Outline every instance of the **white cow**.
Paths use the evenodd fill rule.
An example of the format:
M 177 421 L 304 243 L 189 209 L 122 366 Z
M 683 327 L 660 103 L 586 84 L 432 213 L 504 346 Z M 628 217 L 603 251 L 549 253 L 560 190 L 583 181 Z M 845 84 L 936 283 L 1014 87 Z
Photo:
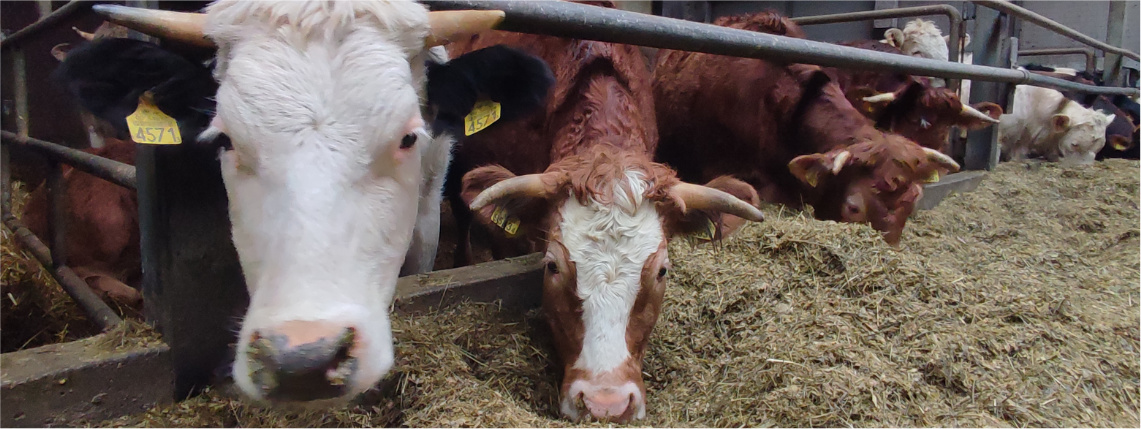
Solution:
M 216 117 L 200 139 L 228 136 L 233 149 L 219 151 L 222 175 L 229 198 L 232 233 L 250 295 L 250 306 L 241 324 L 232 378 L 247 397 L 274 402 L 304 402 L 347 399 L 374 386 L 393 367 L 394 353 L 388 312 L 399 275 L 430 270 L 436 250 L 442 186 L 450 155 L 452 137 L 430 131 L 427 122 L 426 61 L 443 62 L 447 54 L 437 45 L 487 29 L 503 18 L 502 11 L 432 12 L 414 1 L 220 1 L 207 6 L 205 15 L 123 9 L 119 22 L 136 28 L 157 30 L 166 37 L 218 47 L 214 75 L 218 82 Z
M 1044 156 L 1047 160 L 1079 165 L 1092 163 L 1097 153 L 1105 144 L 1105 128 L 1116 116 L 1087 108 L 1066 98 L 1061 92 L 1051 89 L 1018 84 L 1015 91 L 1012 112 L 1000 116 L 999 137 L 1003 159 L 1018 160 L 1031 156 Z
M 944 36 L 934 22 L 921 19 L 916 19 L 906 24 L 903 30 L 892 28 L 887 30 L 883 42 L 899 48 L 904 54 L 943 61 L 949 61 L 949 44 L 955 42 L 950 40 L 950 36 Z M 959 63 L 966 64 L 973 64 L 973 53 L 967 50 L 970 43 L 970 34 L 964 36 L 964 45 L 960 53 Z M 970 80 L 963 79 L 961 83 L 959 95 L 962 100 L 969 100 L 970 88 Z M 945 80 L 941 78 L 932 78 L 932 85 L 940 87 L 945 86 Z

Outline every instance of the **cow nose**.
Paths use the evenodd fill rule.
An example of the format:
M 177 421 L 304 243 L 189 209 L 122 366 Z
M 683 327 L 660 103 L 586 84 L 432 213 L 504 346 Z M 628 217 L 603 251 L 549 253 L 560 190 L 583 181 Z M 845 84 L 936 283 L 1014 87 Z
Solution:
M 604 391 L 589 395 L 583 395 L 583 404 L 586 409 L 594 419 L 620 423 L 628 421 L 632 415 L 634 398 L 634 393 L 627 393 L 611 391 Z
M 275 401 L 308 401 L 337 398 L 346 394 L 350 389 L 350 380 L 357 367 L 356 359 L 351 355 L 356 342 L 356 330 L 352 327 L 346 327 L 319 322 L 286 322 L 272 329 L 259 330 L 254 333 L 247 352 L 251 380 L 263 393 L 266 398 Z

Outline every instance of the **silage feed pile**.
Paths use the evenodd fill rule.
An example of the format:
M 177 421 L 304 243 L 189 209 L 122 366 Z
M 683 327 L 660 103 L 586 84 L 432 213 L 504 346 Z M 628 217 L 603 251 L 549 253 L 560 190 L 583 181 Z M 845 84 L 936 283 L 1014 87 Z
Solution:
M 24 249 L 12 231 L 0 226 L 0 317 L 0 343 L 4 353 L 49 344 L 70 341 L 96 334 L 100 329 L 87 319 L 82 310 L 32 255 Z M 13 214 L 18 218 L 22 215 L 24 206 L 29 198 L 30 190 L 23 182 L 13 181 L 11 189 Z
M 1139 382 L 1139 176 L 1138 163 L 1113 160 L 1077 169 L 1033 162 L 1002 164 L 972 193 L 951 196 L 933 211 L 919 212 L 909 224 L 901 248 L 892 250 L 868 227 L 810 220 L 797 213 L 768 209 L 765 223 L 749 225 L 719 246 L 695 245 L 677 239 L 670 249 L 674 267 L 663 312 L 652 337 L 644 368 L 649 400 L 647 419 L 640 426 L 1138 426 Z M 399 318 L 394 322 L 399 353 L 396 381 L 376 404 L 332 412 L 268 412 L 211 394 L 163 409 L 104 423 L 110 425 L 187 426 L 573 426 L 556 415 L 558 381 L 539 312 L 508 314 L 489 304 L 466 304 L 428 317 Z

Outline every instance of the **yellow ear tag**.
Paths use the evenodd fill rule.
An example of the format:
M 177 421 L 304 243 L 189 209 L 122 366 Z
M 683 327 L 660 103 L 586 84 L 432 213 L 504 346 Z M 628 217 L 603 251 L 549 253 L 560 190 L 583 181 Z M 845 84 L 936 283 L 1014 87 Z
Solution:
M 805 180 L 809 186 L 813 187 L 817 187 L 819 173 L 814 170 L 810 170 L 805 173 Z
M 464 118 L 465 126 L 465 136 L 469 136 L 478 132 L 488 127 L 497 121 L 501 116 L 501 105 L 495 101 L 487 100 L 480 100 L 475 103 L 471 112 Z
M 704 218 L 705 222 L 704 227 L 693 234 L 692 233 L 693 237 L 702 240 L 713 241 L 716 234 L 716 227 L 712 221 L 708 218 Z
M 923 181 L 926 183 L 935 183 L 939 181 L 940 177 L 938 171 L 932 171 L 931 175 Z
M 1114 142 L 1112 145 L 1115 150 L 1122 151 L 1128 149 L 1128 148 L 1127 144 L 1120 143 Z
M 492 222 L 504 229 L 508 236 L 511 237 L 515 236 L 520 225 L 520 221 L 518 218 L 508 215 L 507 211 L 501 207 L 496 207 L 491 216 Z
M 177 145 L 181 144 L 182 140 L 176 120 L 164 113 L 152 103 L 150 95 L 147 93 L 139 98 L 138 106 L 135 112 L 125 118 L 133 141 L 142 144 Z

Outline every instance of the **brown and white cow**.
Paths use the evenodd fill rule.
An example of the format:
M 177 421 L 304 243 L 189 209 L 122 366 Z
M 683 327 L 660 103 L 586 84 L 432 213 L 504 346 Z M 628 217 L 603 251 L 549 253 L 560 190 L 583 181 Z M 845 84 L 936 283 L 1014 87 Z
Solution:
M 820 67 L 678 51 L 662 51 L 655 69 L 654 92 L 662 141 L 658 151 L 659 160 L 676 167 L 683 180 L 701 180 L 731 174 L 753 185 L 763 200 L 798 207 L 811 204 L 818 219 L 872 224 L 890 244 L 898 244 L 904 226 L 922 192 L 922 183 L 936 178 L 938 174 L 958 170 L 958 165 L 950 158 L 896 134 L 880 131 L 854 108 L 839 88 Z M 805 34 L 797 25 L 773 12 L 716 19 L 715 25 L 803 38 Z
M 1001 107 L 994 103 L 986 102 L 977 103 L 973 106 L 962 102 L 960 97 L 951 90 L 934 84 L 930 78 L 914 76 L 901 73 L 825 68 L 826 72 L 836 81 L 851 103 L 875 123 L 878 128 L 896 133 L 908 138 L 923 146 L 947 153 L 949 149 L 947 146 L 952 128 L 978 129 L 998 123 L 998 117 L 1003 113 Z M 898 48 L 878 41 L 843 42 L 842 45 L 888 53 L 903 54 Z
M 502 43 L 544 58 L 557 80 L 543 112 L 509 126 L 489 128 L 472 136 L 457 148 L 454 174 L 462 174 L 462 204 L 453 204 L 453 210 L 462 211 L 468 204 L 484 224 L 502 223 L 513 234 L 531 238 L 536 250 L 546 251 L 542 304 L 563 371 L 560 412 L 573 420 L 585 417 L 621 421 L 643 417 L 647 408 L 641 369 L 648 338 L 659 314 L 670 265 L 667 249 L 670 237 L 695 231 L 706 232 L 713 238 L 727 234 L 746 220 L 761 221 L 753 188 L 733 178 L 718 178 L 703 186 L 680 182 L 669 167 L 650 161 L 658 140 L 650 88 L 650 74 L 637 47 L 631 46 L 493 31 L 453 45 L 453 54 Z M 467 172 L 459 166 L 477 167 Z

